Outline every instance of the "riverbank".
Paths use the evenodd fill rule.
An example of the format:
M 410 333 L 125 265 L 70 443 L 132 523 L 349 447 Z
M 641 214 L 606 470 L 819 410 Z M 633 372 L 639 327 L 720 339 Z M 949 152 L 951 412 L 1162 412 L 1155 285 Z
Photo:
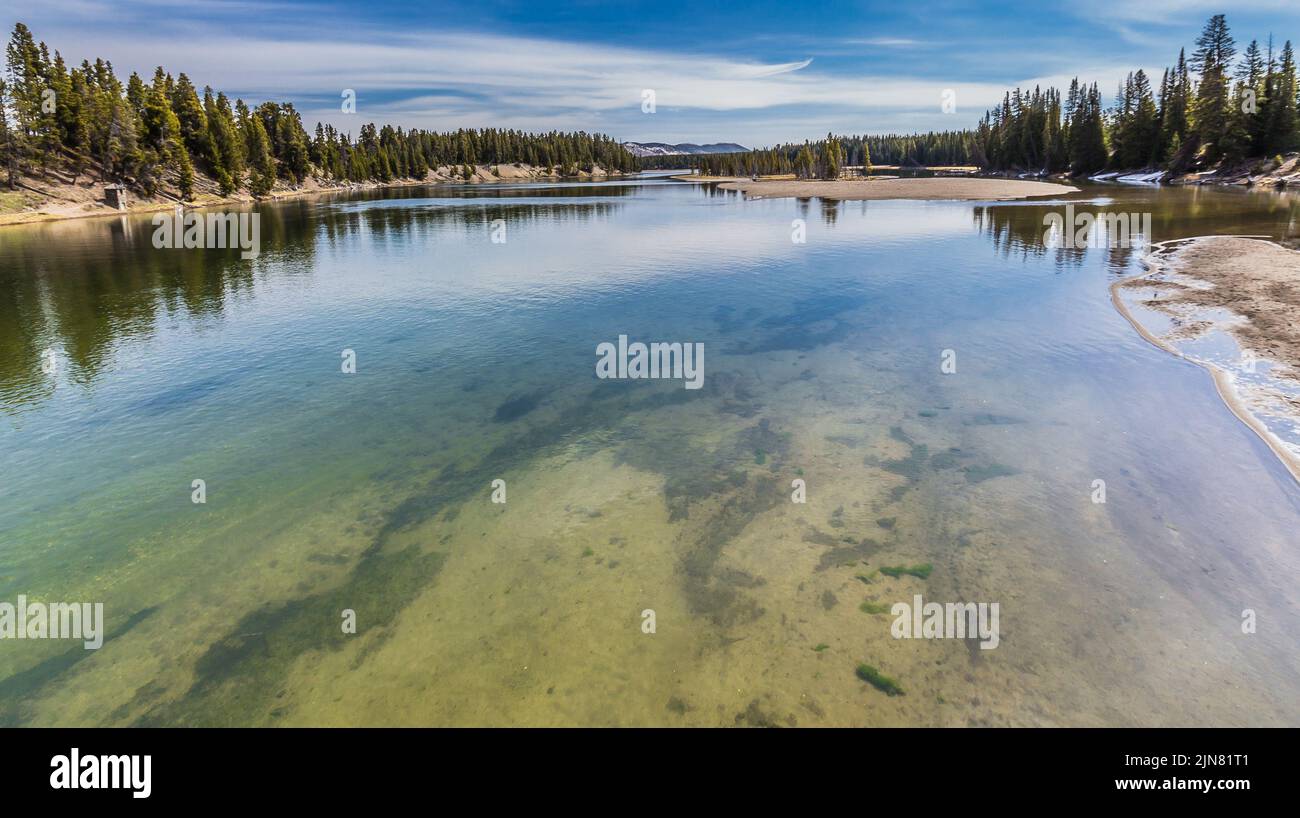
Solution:
M 1112 303 L 1145 339 L 1164 350 L 1208 369 L 1220 394 L 1233 413 L 1257 433 L 1300 482 L 1300 323 L 1293 318 L 1300 310 L 1300 253 L 1259 237 L 1211 236 L 1160 242 L 1144 260 L 1148 272 L 1111 284 Z M 1226 345 L 1217 339 L 1224 335 L 1236 343 Z
M 959 177 L 927 177 L 923 178 L 884 178 L 830 181 L 812 180 L 736 179 L 718 183 L 722 189 L 740 191 L 748 198 L 818 198 L 835 200 L 956 200 L 999 201 L 1044 196 L 1057 196 L 1077 192 L 1078 188 L 1069 185 L 1023 180 Z
M 0 191 L 0 226 L 170 210 L 181 204 L 188 208 L 197 208 L 285 199 L 334 192 L 343 192 L 449 183 L 462 184 L 545 181 L 568 179 L 585 180 L 604 178 L 610 174 L 598 166 L 590 172 L 581 171 L 574 177 L 549 173 L 547 169 L 520 163 L 475 166 L 471 175 L 465 176 L 461 167 L 445 166 L 432 170 L 422 179 L 402 179 L 389 182 L 337 183 L 312 177 L 295 187 L 279 181 L 268 196 L 256 197 L 244 192 L 222 196 L 214 182 L 204 176 L 196 180 L 196 195 L 184 202 L 172 191 L 163 190 L 153 197 L 137 197 L 128 192 L 128 205 L 125 212 L 109 205 L 105 198 L 105 183 L 88 179 L 72 180 L 58 174 L 45 177 L 24 177 L 18 191 Z

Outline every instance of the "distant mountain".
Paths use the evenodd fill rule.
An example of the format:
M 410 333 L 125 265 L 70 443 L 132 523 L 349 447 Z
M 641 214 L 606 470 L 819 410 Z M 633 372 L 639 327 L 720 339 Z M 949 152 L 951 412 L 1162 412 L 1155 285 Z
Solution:
M 702 145 L 691 143 L 684 143 L 674 144 L 655 142 L 640 143 L 636 142 L 626 142 L 622 145 L 636 157 L 731 153 L 748 152 L 750 149 L 736 143 L 714 143 Z

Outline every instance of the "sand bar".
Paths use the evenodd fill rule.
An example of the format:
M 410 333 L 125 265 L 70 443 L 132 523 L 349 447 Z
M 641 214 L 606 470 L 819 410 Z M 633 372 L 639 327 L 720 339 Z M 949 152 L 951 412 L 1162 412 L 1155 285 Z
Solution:
M 1213 376 L 1219 393 L 1231 410 L 1276 452 L 1293 476 L 1300 482 L 1300 455 L 1271 432 L 1260 418 L 1259 407 L 1270 406 L 1272 416 L 1283 415 L 1300 426 L 1300 401 L 1295 400 L 1293 386 L 1300 378 L 1300 254 L 1260 237 L 1209 236 L 1158 243 L 1144 260 L 1148 272 L 1111 284 L 1112 302 L 1144 338 L 1162 349 L 1206 368 Z M 1271 371 L 1276 389 L 1260 383 L 1243 384 L 1232 366 L 1183 354 L 1179 344 L 1221 331 L 1233 337 L 1243 351 L 1249 351 L 1254 358 L 1275 363 Z M 1157 331 L 1143 324 L 1128 307 L 1133 304 L 1171 318 L 1171 326 Z
M 723 182 L 718 186 L 724 189 L 741 191 L 749 198 L 813 197 L 836 200 L 1008 200 L 1042 196 L 1057 196 L 1078 192 L 1079 188 L 1055 183 L 1011 179 L 952 177 L 919 177 L 913 178 L 867 179 L 831 181 L 813 180 L 738 180 Z

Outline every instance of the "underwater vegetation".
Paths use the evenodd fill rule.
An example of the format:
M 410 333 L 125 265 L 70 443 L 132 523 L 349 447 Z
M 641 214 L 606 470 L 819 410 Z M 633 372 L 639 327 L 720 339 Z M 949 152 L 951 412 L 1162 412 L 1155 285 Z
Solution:
M 195 663 L 193 684 L 180 698 L 161 698 L 146 685 L 121 714 L 139 713 L 132 723 L 137 726 L 189 725 L 198 726 L 231 726 L 280 719 L 290 707 L 279 696 L 294 662 L 313 651 L 332 652 L 344 649 L 350 637 L 332 624 L 346 607 L 355 610 L 357 620 L 377 632 L 377 640 L 385 641 L 392 632 L 387 630 L 405 606 L 432 584 L 446 561 L 445 553 L 427 552 L 417 543 L 400 550 L 384 550 L 380 539 L 365 551 L 343 584 L 302 597 L 267 604 L 241 618 L 228 634 L 208 647 Z
M 972 465 L 963 467 L 962 471 L 967 481 L 971 483 L 978 483 L 998 477 L 1013 476 L 1019 473 L 1017 469 L 998 463 L 982 465 Z
M 904 575 L 910 575 L 922 579 L 927 579 L 933 570 L 932 564 L 927 563 L 910 566 L 883 566 L 878 570 L 882 573 L 893 578 L 898 578 Z
M 498 406 L 494 414 L 493 420 L 498 423 L 509 422 L 522 417 L 533 411 L 547 394 L 545 390 L 515 397 L 505 401 Z
M 66 651 L 51 657 L 33 667 L 0 680 L 0 728 L 16 727 L 23 724 L 22 712 L 24 698 L 35 695 L 48 683 L 83 660 L 93 655 L 95 651 L 87 651 L 79 644 Z M 156 606 L 135 612 L 122 624 L 115 628 L 104 637 L 106 643 L 123 635 L 157 611 Z
M 868 458 L 867 465 L 876 465 L 894 474 L 904 477 L 910 482 L 914 482 L 920 479 L 924 467 L 929 458 L 929 448 L 924 444 L 918 444 L 899 427 L 895 426 L 890 429 L 890 438 L 908 446 L 909 454 L 906 458 L 877 461 L 872 458 Z
M 890 696 L 905 695 L 903 689 L 891 678 L 882 674 L 875 668 L 862 662 L 856 669 L 856 675 L 862 680 Z

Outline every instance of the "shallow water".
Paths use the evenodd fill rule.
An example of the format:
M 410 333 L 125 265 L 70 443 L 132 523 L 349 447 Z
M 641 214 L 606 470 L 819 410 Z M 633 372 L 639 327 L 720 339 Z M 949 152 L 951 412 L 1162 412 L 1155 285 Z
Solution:
M 236 252 L 154 250 L 147 215 L 0 229 L 0 458 L 0 600 L 103 601 L 110 636 L 98 652 L 69 640 L 0 641 L 0 724 L 1265 725 L 1300 723 L 1300 490 L 1263 443 L 1225 408 L 1206 372 L 1146 344 L 1108 303 L 1108 282 L 1140 271 L 1140 250 L 1045 249 L 1042 216 L 1065 203 L 751 201 L 712 189 L 651 179 L 599 183 L 417 188 L 261 205 L 261 257 L 243 262 Z M 1297 236 L 1300 199 L 1271 193 L 1095 186 L 1066 198 L 1081 207 L 1153 213 L 1154 241 L 1213 232 Z M 1000 603 L 1000 643 L 891 638 L 891 615 L 863 613 L 859 604 L 909 601 Z M 704 386 L 595 378 L 596 345 L 618 339 L 704 343 Z M 864 661 L 896 681 L 905 695 L 889 696 L 854 675 Z M 880 567 L 932 563 L 928 578 L 883 575 Z M 807 244 L 791 243 L 792 219 L 807 220 Z M 41 351 L 54 347 L 58 372 L 42 372 Z M 342 350 L 355 350 L 357 373 L 341 372 Z M 190 501 L 194 479 L 206 481 L 207 503 Z M 491 242 L 492 220 L 505 219 L 506 242 Z M 343 610 L 356 612 L 357 634 L 342 633 Z M 792 502 L 794 479 L 806 481 L 807 503 Z M 1242 633 L 1243 610 L 1256 612 L 1257 632 Z M 507 503 L 491 502 L 496 479 L 506 483 Z M 955 353 L 956 372 L 940 371 L 945 349 Z

